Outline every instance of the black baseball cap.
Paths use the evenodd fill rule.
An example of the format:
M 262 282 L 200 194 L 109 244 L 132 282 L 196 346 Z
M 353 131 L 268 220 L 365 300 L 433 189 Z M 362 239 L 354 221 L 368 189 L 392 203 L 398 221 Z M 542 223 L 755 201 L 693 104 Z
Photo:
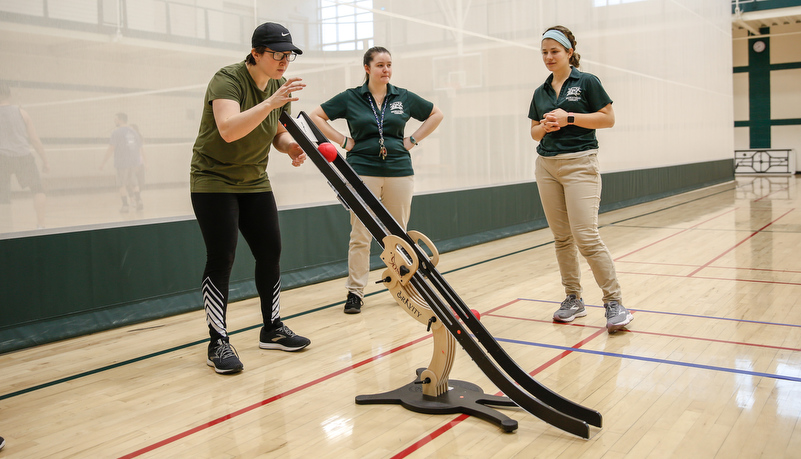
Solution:
M 255 48 L 263 46 L 271 49 L 275 51 L 284 52 L 291 51 L 297 54 L 303 54 L 302 50 L 293 45 L 291 35 L 288 29 L 281 25 L 276 23 L 269 23 L 260 24 L 254 31 L 252 37 L 252 47 Z

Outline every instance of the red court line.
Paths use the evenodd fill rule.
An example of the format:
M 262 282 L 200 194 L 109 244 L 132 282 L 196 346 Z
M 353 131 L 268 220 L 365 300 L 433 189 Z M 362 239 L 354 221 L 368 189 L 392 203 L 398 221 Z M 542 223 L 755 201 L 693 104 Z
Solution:
M 425 436 L 402 451 L 392 457 L 392 459 L 402 459 L 417 451 L 424 446 L 470 417 L 469 415 L 461 414 L 448 422 L 431 433 Z M 532 377 L 572 353 L 570 350 L 566 350 L 529 373 Z M 592 340 L 605 332 L 605 328 L 594 333 L 588 337 L 574 345 L 570 348 L 578 349 Z M 495 311 L 502 308 L 519 301 L 519 299 L 493 309 L 482 314 L 482 316 L 487 316 L 491 311 Z M 496 395 L 503 395 L 499 391 Z
M 123 456 L 119 459 L 134 458 L 199 432 L 275 401 L 321 383 L 362 366 L 399 351 L 430 338 L 433 335 L 429 334 L 415 340 L 408 342 L 397 347 L 336 371 L 332 373 L 286 391 L 228 414 L 175 435 L 146 447 Z
M 682 230 L 676 233 L 639 248 L 633 251 L 623 255 L 615 259 L 615 261 L 621 260 L 621 259 L 640 251 L 665 241 L 666 240 L 691 230 L 711 221 L 734 211 L 738 208 L 736 206 L 735 208 L 697 224 L 688 228 Z
M 693 277 L 697 273 L 710 265 L 750 239 L 788 214 L 795 210 L 794 208 L 789 210 L 777 218 L 762 227 L 741 241 L 708 262 L 697 269 L 691 273 L 686 276 L 688 277 Z
M 776 269 L 745 267 L 738 267 L 714 265 L 710 265 L 706 268 L 735 270 L 752 271 L 775 273 L 787 273 L 796 274 L 801 273 L 801 271 L 796 270 Z M 637 264 L 663 266 L 690 267 L 698 267 L 698 264 L 690 264 L 657 262 L 639 261 L 628 261 L 624 260 L 620 263 Z
M 774 194 L 781 193 L 779 192 L 784 192 L 789 190 L 789 187 L 785 187 L 785 188 L 771 192 L 759 198 L 753 200 L 753 202 L 758 202 Z
M 691 340 L 730 344 L 780 350 L 801 351 L 801 348 L 794 348 L 761 344 L 706 338 L 702 338 L 685 335 L 681 335 L 653 332 L 644 331 L 633 329 L 624 329 L 623 331 L 628 333 L 667 337 Z M 550 320 L 531 319 L 529 318 L 485 313 L 481 317 L 494 317 L 534 322 L 558 324 Z M 601 330 L 606 329 L 603 327 L 574 323 L 557 323 L 561 326 L 570 326 L 586 328 L 597 328 Z M 649 313 L 646 311 L 635 311 L 638 315 Z M 714 320 L 714 318 L 706 317 L 702 317 L 706 319 Z
M 801 283 L 793 282 L 769 281 L 750 279 L 736 279 L 719 277 L 703 276 L 692 276 L 693 279 L 712 280 L 725 281 L 758 283 L 780 285 L 801 285 Z M 691 276 L 689 275 L 675 274 L 651 273 L 618 271 L 616 272 L 619 274 L 644 275 L 656 277 L 666 277 L 687 278 Z
M 522 301 L 520 300 L 522 299 L 518 298 L 516 299 L 499 306 L 492 309 L 488 310 L 481 314 L 490 314 L 496 311 L 507 307 L 517 302 Z
M 392 459 L 399 459 L 404 458 L 415 452 L 444 433 L 450 430 L 457 425 L 471 416 L 465 414 L 461 414 L 455 418 L 426 436 L 422 438 L 402 451 L 392 457 Z

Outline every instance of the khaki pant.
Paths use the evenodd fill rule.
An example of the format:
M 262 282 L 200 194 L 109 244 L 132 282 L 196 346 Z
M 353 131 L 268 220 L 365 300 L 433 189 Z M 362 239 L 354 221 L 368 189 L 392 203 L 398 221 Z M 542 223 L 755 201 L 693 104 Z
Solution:
M 582 289 L 580 283 L 581 276 L 578 256 L 579 252 L 584 256 L 590 267 L 598 285 L 602 289 L 604 303 L 614 300 L 621 303 L 621 292 L 611 254 L 601 239 L 598 228 L 598 217 L 601 189 L 601 178 L 596 150 L 588 153 L 572 154 L 549 157 L 538 156 L 536 164 L 536 179 L 544 211 L 555 241 L 555 251 L 566 295 L 574 294 L 581 299 Z
M 396 177 L 383 177 L 361 176 L 362 180 L 371 192 L 378 198 L 393 217 L 401 226 L 405 230 L 409 219 L 414 186 L 414 176 Z M 363 292 L 369 278 L 370 246 L 373 237 L 363 223 L 351 211 L 351 221 L 352 229 L 350 236 L 348 259 L 349 274 L 346 284 L 346 288 L 350 293 L 354 293 L 363 298 Z

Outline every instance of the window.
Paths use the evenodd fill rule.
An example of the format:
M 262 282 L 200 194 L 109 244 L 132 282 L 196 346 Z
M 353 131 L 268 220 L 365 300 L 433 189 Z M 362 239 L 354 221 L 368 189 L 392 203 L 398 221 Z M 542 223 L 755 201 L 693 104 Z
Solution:
M 321 43 L 323 51 L 338 51 L 361 50 L 373 47 L 373 13 L 368 10 L 373 8 L 373 0 L 362 0 L 346 2 L 338 2 L 327 0 L 320 0 Z

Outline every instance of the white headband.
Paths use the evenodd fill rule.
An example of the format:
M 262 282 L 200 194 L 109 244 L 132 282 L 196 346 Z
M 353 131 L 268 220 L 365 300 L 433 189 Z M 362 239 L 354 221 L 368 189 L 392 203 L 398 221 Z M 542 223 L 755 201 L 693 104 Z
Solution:
M 572 49 L 573 47 L 570 42 L 567 38 L 565 34 L 558 30 L 552 29 L 547 31 L 543 35 L 543 40 L 547 38 L 553 39 L 562 45 L 567 49 Z

